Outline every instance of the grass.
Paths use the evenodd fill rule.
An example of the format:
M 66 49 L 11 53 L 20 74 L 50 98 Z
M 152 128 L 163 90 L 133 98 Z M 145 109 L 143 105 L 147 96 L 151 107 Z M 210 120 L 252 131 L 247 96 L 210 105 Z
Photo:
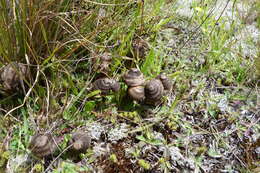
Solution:
M 3 84 L 0 85 L 0 142 L 0 166 L 3 171 L 24 172 L 43 172 L 47 170 L 54 172 L 69 172 L 92 171 L 99 168 L 111 172 L 139 172 L 152 171 L 156 172 L 187 171 L 220 171 L 257 172 L 259 165 L 259 125 L 259 50 L 254 37 L 243 36 L 244 30 L 249 26 L 255 26 L 259 34 L 259 14 L 255 12 L 260 3 L 256 3 L 248 12 L 240 12 L 237 5 L 243 2 L 230 1 L 217 11 L 218 4 L 214 1 L 194 2 L 190 4 L 193 15 L 188 17 L 181 16 L 177 11 L 185 7 L 174 1 L 161 0 L 135 1 L 119 0 L 87 1 L 55 0 L 43 1 L 22 0 L 18 2 L 0 1 L 0 68 L 13 61 L 29 64 L 31 76 L 26 82 L 29 91 L 26 95 L 17 93 L 5 93 Z M 158 107 L 152 107 L 125 100 L 126 88 L 120 76 L 130 67 L 138 67 L 148 80 L 163 72 L 167 73 L 173 82 L 173 90 L 164 97 L 165 103 Z M 112 61 L 107 75 L 120 81 L 121 89 L 119 93 L 103 96 L 97 91 L 89 91 L 91 84 L 101 73 L 94 55 L 100 55 L 105 52 L 112 54 Z M 36 159 L 29 150 L 30 136 L 40 132 L 64 139 L 59 145 L 59 150 L 52 158 Z M 80 155 L 81 164 L 76 164 L 66 152 L 71 135 L 76 129 L 84 129 L 90 131 L 92 138 L 92 144 L 89 150 Z M 145 41 L 149 47 L 145 57 L 135 57 L 133 43 L 139 39 Z M 252 13 L 256 14 L 256 23 L 247 24 L 245 20 Z M 231 5 L 233 21 L 225 13 Z

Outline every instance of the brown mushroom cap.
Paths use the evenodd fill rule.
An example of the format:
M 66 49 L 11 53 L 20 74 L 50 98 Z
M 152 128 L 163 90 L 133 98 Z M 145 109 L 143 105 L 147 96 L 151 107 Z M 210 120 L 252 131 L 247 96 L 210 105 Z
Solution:
M 117 81 L 113 80 L 113 84 L 111 86 L 111 90 L 114 92 L 118 92 L 120 89 L 120 83 Z
M 94 81 L 93 86 L 93 90 L 101 90 L 101 93 L 104 94 L 108 94 L 110 90 L 114 91 L 115 92 L 119 91 L 120 87 L 119 81 L 118 83 L 116 80 L 108 78 L 101 78 Z
M 112 60 L 112 59 L 111 55 L 112 57 L 111 53 L 106 52 L 100 55 L 100 57 L 101 63 L 106 61 L 107 62 L 111 62 Z
M 100 63 L 99 68 L 100 66 L 100 71 L 102 71 L 106 72 L 110 70 L 109 67 L 110 63 L 111 65 L 112 58 L 110 53 L 106 52 L 100 55 Z
M 146 41 L 142 39 L 137 38 L 133 40 L 132 43 L 133 53 L 134 57 L 143 58 L 144 58 L 148 51 L 149 47 Z
M 136 68 L 132 68 L 124 74 L 123 79 L 127 85 L 131 87 L 136 86 L 144 85 L 145 81 L 143 74 Z
M 163 85 L 161 81 L 157 79 L 153 79 L 148 82 L 147 83 L 145 86 L 145 102 L 148 104 L 156 105 L 160 102 L 163 95 L 164 90 Z
M 106 73 L 105 74 L 109 72 L 110 70 L 110 68 L 109 67 L 112 61 L 112 57 L 111 53 L 107 52 L 99 53 L 93 52 L 90 57 L 91 57 L 90 59 L 92 66 L 92 71 L 97 71 L 102 73 Z
M 8 91 L 12 91 L 17 90 L 19 86 L 23 80 L 24 79 L 28 78 L 29 71 L 27 66 L 26 65 L 21 63 L 17 63 L 13 62 L 2 68 L 4 69 L 1 70 L 1 74 L 0 78 L 3 83 L 3 85 L 4 89 Z
M 171 90 L 172 86 L 172 82 L 170 80 L 166 75 L 165 73 L 162 73 L 155 78 L 159 79 L 161 81 L 165 90 Z
M 145 97 L 144 86 L 136 86 L 134 87 L 129 87 L 128 90 L 128 94 L 133 100 L 140 101 L 144 100 Z
M 82 131 L 78 131 L 78 132 L 73 133 L 72 138 L 70 142 L 71 145 L 72 143 L 72 150 L 79 152 L 84 152 L 90 147 L 91 139 L 91 138 L 88 133 Z
M 57 148 L 57 146 L 55 142 L 51 136 L 50 134 L 42 135 L 44 134 L 37 134 L 32 137 L 29 147 L 33 154 L 38 157 L 44 157 L 49 155 L 53 153 L 54 153 Z

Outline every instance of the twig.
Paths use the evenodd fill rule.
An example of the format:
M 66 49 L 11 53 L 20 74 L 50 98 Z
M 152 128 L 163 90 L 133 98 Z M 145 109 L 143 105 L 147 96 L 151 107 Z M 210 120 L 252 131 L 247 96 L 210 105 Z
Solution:
M 4 117 L 8 116 L 9 115 L 14 111 L 24 106 L 25 103 L 29 97 L 32 91 L 32 90 L 38 81 L 40 68 L 38 64 L 37 68 L 37 72 L 35 80 L 32 86 L 29 90 L 25 96 L 22 104 L 12 109 L 6 113 Z
M 208 19 L 213 13 L 215 9 L 216 8 L 212 8 L 210 12 L 209 12 L 205 18 L 201 23 L 194 31 L 195 32 L 190 33 L 192 34 L 188 36 L 190 37 L 185 41 L 181 47 L 179 47 L 179 51 L 180 50 L 185 47 L 186 44 L 193 38 L 195 37 L 193 37 L 201 27 Z
M 47 78 L 43 71 L 41 70 L 40 72 L 42 73 L 45 79 L 47 88 L 47 94 L 46 103 L 47 101 L 46 105 L 47 103 L 46 110 L 46 114 L 42 116 L 46 116 L 48 118 L 50 103 L 49 105 L 50 97 L 50 91 L 49 87 L 50 89 L 49 84 Z
M 83 0 L 86 2 L 91 3 L 96 5 L 107 6 L 122 6 L 127 5 L 132 3 L 130 2 L 130 1 L 126 3 L 116 4 L 108 3 L 110 4 L 106 3 L 101 3 L 93 1 L 87 0 Z M 135 1 L 131 2 L 134 3 Z
M 72 146 L 74 144 L 72 144 L 70 145 L 63 150 L 55 159 L 51 162 L 44 172 L 45 173 L 49 172 L 48 171 L 58 158 Z
M 213 27 L 210 33 L 210 36 L 212 34 L 217 24 L 224 13 L 224 12 L 226 9 L 230 1 L 231 0 L 228 0 L 226 4 L 225 5 L 225 6 L 221 12 L 221 13 L 217 19 L 214 26 Z M 234 4 L 236 2 L 235 0 Z

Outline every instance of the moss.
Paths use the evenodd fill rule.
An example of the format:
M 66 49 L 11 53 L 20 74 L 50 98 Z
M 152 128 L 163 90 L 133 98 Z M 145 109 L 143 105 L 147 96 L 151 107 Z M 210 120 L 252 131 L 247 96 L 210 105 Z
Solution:
M 0 168 L 4 168 L 10 156 L 10 152 L 8 151 L 2 151 L 0 150 L 1 155 L 0 156 Z

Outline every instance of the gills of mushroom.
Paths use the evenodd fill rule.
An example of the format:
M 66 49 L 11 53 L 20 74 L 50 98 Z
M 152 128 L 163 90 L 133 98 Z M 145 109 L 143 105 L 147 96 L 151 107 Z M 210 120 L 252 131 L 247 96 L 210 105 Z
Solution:
M 145 103 L 148 104 L 157 106 L 157 105 L 161 103 L 161 100 L 163 95 L 164 89 L 163 85 L 161 81 L 157 79 L 153 79 L 148 82 L 147 83 L 145 86 Z
M 94 81 L 93 86 L 93 90 L 100 90 L 102 94 L 107 94 L 112 90 L 114 92 L 118 92 L 120 90 L 120 86 L 119 82 L 113 79 L 107 78 L 101 78 Z
M 32 137 L 29 147 L 33 154 L 38 157 L 42 158 L 46 156 L 48 156 L 52 154 L 56 151 L 57 147 L 56 143 L 53 138 L 52 138 L 50 134 L 37 134 Z

